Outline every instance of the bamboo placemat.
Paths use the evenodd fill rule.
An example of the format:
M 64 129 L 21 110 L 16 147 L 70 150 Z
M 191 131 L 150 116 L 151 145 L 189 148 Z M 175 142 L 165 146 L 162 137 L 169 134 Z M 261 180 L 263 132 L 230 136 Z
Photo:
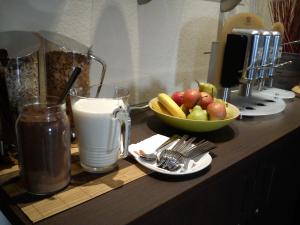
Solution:
M 16 202 L 18 206 L 27 216 L 30 220 L 34 223 L 51 216 L 71 208 L 117 188 L 129 183 L 150 173 L 151 171 L 137 164 L 124 160 L 120 160 L 118 168 L 112 172 L 104 175 L 98 174 L 85 173 L 80 166 L 78 161 L 72 163 L 72 179 L 70 185 L 64 190 L 56 194 L 49 197 L 37 197 L 27 194 L 18 178 L 2 185 L 2 189 L 8 194 L 11 199 Z M 72 152 L 76 154 L 76 149 Z M 12 172 L 12 168 L 8 172 Z

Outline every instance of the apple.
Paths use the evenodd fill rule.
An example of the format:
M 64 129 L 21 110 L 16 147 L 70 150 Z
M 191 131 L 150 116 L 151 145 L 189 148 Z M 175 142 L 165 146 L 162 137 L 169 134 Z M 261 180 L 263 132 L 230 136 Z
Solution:
M 181 91 L 177 91 L 173 93 L 171 97 L 177 104 L 177 105 L 181 106 L 183 103 L 183 97 L 184 93 L 183 91 L 179 92 Z
M 225 104 L 224 104 L 220 102 L 212 102 L 214 103 L 210 103 L 207 107 L 207 110 L 206 108 L 210 120 L 221 120 L 225 119 L 226 115 L 226 109 Z
M 188 89 L 184 92 L 183 99 L 183 105 L 188 109 L 190 109 L 194 107 L 199 99 L 200 95 L 199 97 L 199 91 L 196 89 Z
M 208 105 L 212 103 L 214 100 L 213 98 L 209 93 L 205 92 L 201 92 L 199 93 L 200 97 L 197 104 L 201 106 L 202 109 L 206 109 Z

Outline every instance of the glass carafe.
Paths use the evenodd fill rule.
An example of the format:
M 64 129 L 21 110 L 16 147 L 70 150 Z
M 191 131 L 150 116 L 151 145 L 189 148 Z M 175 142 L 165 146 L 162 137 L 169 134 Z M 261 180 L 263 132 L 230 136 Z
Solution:
M 39 68 L 38 61 L 38 52 L 40 45 L 38 37 L 34 34 L 30 32 L 18 31 L 10 31 L 6 32 L 0 32 L 0 49 L 1 53 L 0 72 L 1 94 L 0 98 L 1 106 L 1 120 L 3 131 L 2 139 L 5 147 L 10 148 L 9 146 L 12 146 L 16 144 L 15 133 L 15 121 L 19 112 L 19 105 L 21 105 L 23 100 L 30 97 L 39 95 L 39 77 L 38 72 Z
M 70 38 L 60 34 L 48 31 L 40 31 L 39 33 L 42 37 L 45 54 L 45 69 L 46 91 L 46 96 L 61 96 L 65 88 L 71 74 L 75 67 L 81 67 L 81 73 L 73 86 L 76 87 L 90 87 L 90 67 L 93 60 L 101 67 L 102 71 L 99 75 L 99 84 L 103 82 L 106 70 L 106 65 L 103 60 L 96 56 L 92 54 L 91 50 L 86 46 Z M 70 102 L 67 98 L 67 113 L 70 117 L 71 125 L 73 124 L 73 120 Z
M 131 121 L 128 110 L 128 105 L 129 91 L 125 88 L 108 85 L 103 85 L 101 86 L 95 85 L 88 88 L 75 88 L 70 91 L 75 124 L 76 135 L 78 139 L 80 158 L 80 163 L 85 170 L 91 172 L 107 172 L 115 168 L 119 157 L 125 158 L 128 154 L 128 148 L 130 141 L 130 133 Z
M 71 162 L 70 153 L 70 127 L 68 118 L 65 109 L 65 104 L 57 104 L 58 98 L 48 97 L 46 102 L 41 101 L 39 98 L 34 98 L 25 103 L 17 120 L 16 125 L 18 148 L 21 177 L 27 191 L 34 194 L 50 194 L 59 190 L 60 190 L 68 185 L 70 180 L 70 166 Z

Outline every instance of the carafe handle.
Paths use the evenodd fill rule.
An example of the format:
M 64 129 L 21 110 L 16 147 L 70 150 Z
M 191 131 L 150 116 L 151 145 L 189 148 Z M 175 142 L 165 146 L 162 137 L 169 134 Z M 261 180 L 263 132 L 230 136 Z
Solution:
M 118 107 L 113 113 L 114 117 L 117 118 L 120 123 L 120 130 L 121 134 L 120 143 L 120 155 L 122 158 L 126 158 L 128 155 L 128 149 L 130 142 L 131 121 L 131 119 L 127 110 L 126 110 L 121 107 Z
M 88 55 L 89 59 L 90 57 L 91 59 L 96 61 L 96 62 L 101 64 L 102 65 L 102 69 L 100 77 L 100 81 L 99 86 L 101 87 L 103 83 L 105 76 L 106 71 L 106 67 L 107 67 L 105 62 L 100 58 L 96 56 L 89 50 Z

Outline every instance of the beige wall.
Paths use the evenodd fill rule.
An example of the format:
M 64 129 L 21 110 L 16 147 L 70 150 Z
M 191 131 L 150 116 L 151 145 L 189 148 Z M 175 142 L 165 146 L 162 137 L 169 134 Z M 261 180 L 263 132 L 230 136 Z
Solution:
M 154 0 L 144 5 L 138 5 L 136 0 L 23 0 L 0 0 L 2 6 L 0 10 L 0 30 L 32 30 L 36 31 L 41 29 L 59 32 L 75 39 L 89 46 L 93 45 L 94 53 L 107 62 L 108 68 L 105 83 L 118 83 L 125 84 L 131 88 L 131 94 L 133 102 L 143 102 L 153 97 L 160 91 L 170 92 L 195 85 L 194 79 L 206 82 L 210 55 L 202 53 L 210 51 L 211 42 L 215 40 L 217 35 L 219 11 L 219 2 L 204 0 Z M 240 11 L 248 11 L 251 7 L 251 0 L 242 2 L 237 8 L 227 14 L 229 16 Z M 96 68 L 91 75 L 92 83 L 96 83 L 99 78 Z

